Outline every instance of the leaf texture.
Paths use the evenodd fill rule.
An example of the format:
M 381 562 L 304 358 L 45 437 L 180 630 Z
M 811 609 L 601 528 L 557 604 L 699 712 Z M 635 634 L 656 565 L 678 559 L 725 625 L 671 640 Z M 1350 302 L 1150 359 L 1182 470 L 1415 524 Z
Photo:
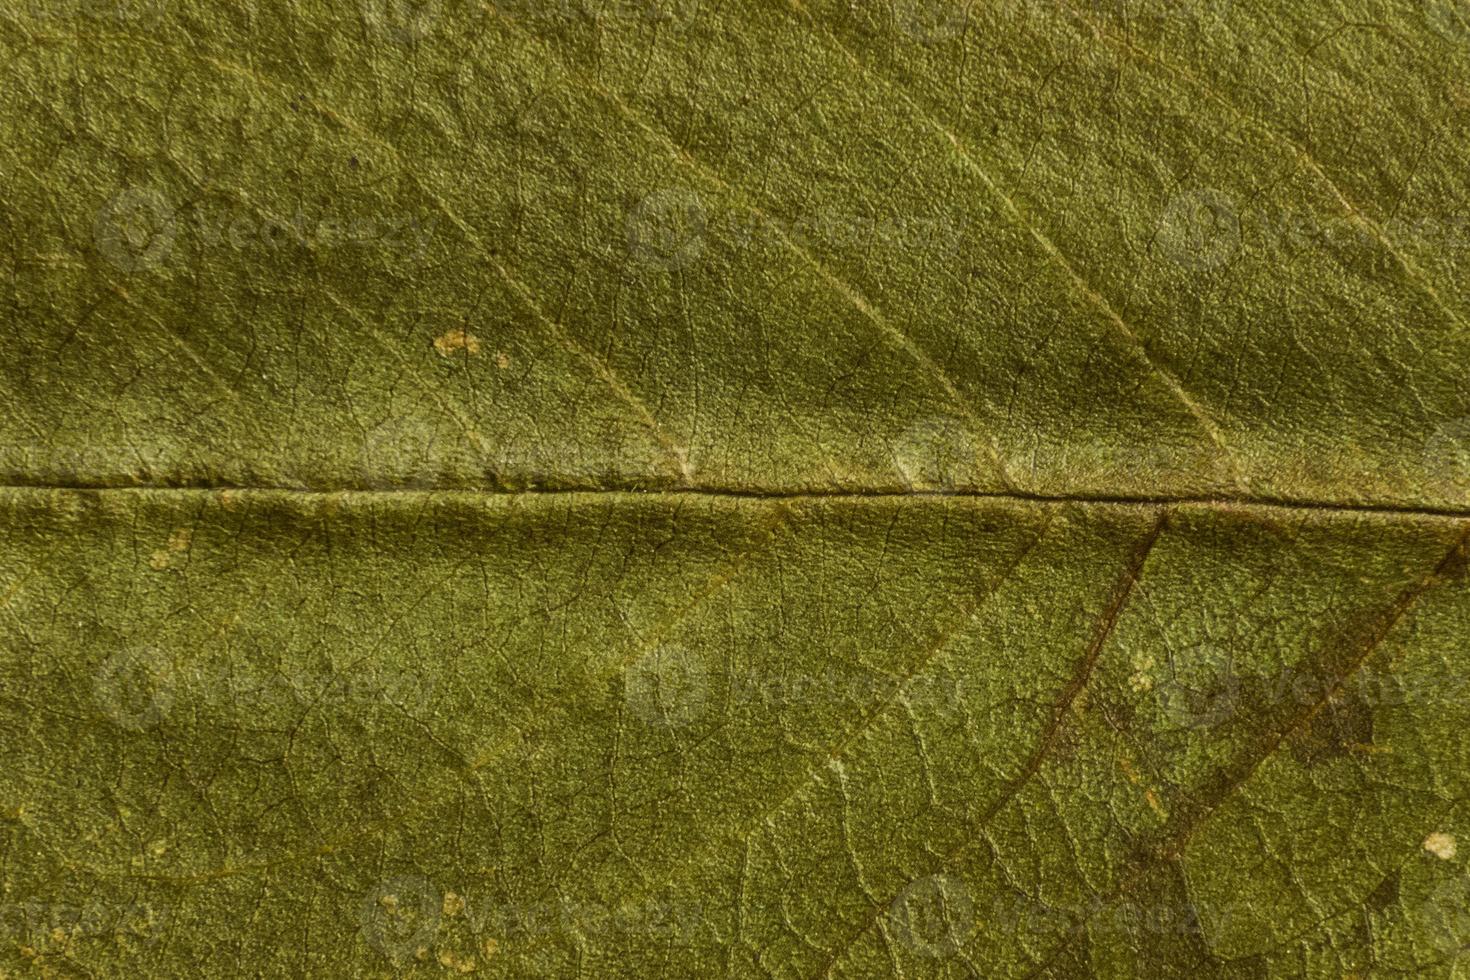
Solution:
M 1467 645 L 1470 628 L 1470 297 L 1470 13 L 1452 0 L 1082 0 L 317 2 L 313 0 L 18 0 L 0 13 L 3 336 L 0 389 L 0 889 L 0 969 L 8 976 L 1456 977 L 1470 973 Z

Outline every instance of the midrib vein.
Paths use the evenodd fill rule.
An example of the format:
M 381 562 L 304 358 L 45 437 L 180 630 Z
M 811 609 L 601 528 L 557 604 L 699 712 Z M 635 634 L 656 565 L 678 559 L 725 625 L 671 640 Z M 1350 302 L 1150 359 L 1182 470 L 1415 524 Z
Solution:
M 1232 495 L 1146 495 L 978 490 L 974 489 L 930 490 L 874 486 L 780 487 L 701 485 L 676 486 L 571 486 L 386 488 L 348 485 L 307 487 L 210 483 L 149 484 L 83 480 L 62 482 L 31 480 L 12 474 L 0 481 L 0 494 L 61 493 L 200 496 L 216 494 L 242 494 L 277 499 L 333 498 L 339 502 L 411 500 L 419 507 L 427 496 L 449 501 L 488 498 L 525 499 L 542 497 L 610 503 L 699 498 L 763 501 L 879 501 L 926 503 L 949 501 L 989 501 L 1003 504 L 1162 509 L 1181 508 L 1285 515 L 1320 513 L 1384 518 L 1470 520 L 1470 500 L 1463 505 L 1439 506 L 1407 503 Z

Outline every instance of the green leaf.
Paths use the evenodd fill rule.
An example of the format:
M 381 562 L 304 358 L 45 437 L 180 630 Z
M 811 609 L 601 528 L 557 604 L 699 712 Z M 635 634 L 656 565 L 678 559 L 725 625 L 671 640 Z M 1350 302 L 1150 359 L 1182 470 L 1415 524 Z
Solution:
M 0 971 L 21 976 L 1314 976 L 1470 975 L 1470 700 L 1464 687 L 1470 615 L 1470 176 L 1470 16 L 1457 1 L 909 0 L 772 4 L 707 0 L 289 0 L 21 0 L 0 13 L 5 359 L 0 364 L 0 733 Z

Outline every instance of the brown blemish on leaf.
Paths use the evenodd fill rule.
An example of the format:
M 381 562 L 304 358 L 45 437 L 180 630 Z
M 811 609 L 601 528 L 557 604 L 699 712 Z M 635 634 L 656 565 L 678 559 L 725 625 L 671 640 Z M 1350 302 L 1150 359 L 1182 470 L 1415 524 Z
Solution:
M 445 916 L 450 917 L 454 917 L 459 915 L 464 911 L 466 904 L 463 897 L 453 892 L 446 892 L 443 899 L 442 911 Z
M 1167 818 L 1167 812 L 1162 805 L 1153 789 L 1149 789 L 1145 791 L 1145 800 L 1153 811 L 1162 818 Z
M 511 362 L 510 356 L 506 353 L 502 351 L 497 353 L 495 358 L 496 366 L 501 369 L 505 369 L 509 367 Z
M 481 351 L 480 343 L 477 337 L 463 328 L 453 328 L 434 340 L 434 347 L 441 356 L 448 357 L 457 350 L 464 350 L 468 355 L 477 356 Z

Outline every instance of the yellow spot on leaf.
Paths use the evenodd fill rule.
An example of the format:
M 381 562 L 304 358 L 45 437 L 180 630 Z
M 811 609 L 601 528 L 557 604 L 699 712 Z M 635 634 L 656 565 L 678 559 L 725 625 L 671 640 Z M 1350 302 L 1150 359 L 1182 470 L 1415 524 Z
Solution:
M 1155 680 L 1149 672 L 1155 665 L 1153 657 L 1149 656 L 1133 657 L 1132 665 L 1135 672 L 1128 678 L 1131 689 L 1136 693 L 1143 693 L 1152 689 Z
M 476 971 L 476 961 L 472 958 L 462 958 L 450 950 L 441 950 L 438 958 L 441 965 L 463 974 Z
M 193 528 L 184 527 L 174 531 L 167 542 L 166 546 L 153 552 L 150 558 L 150 566 L 156 570 L 162 570 L 171 566 L 174 556 L 186 553 L 190 547 L 192 542 Z
M 463 912 L 466 903 L 463 897 L 453 892 L 446 892 L 443 898 L 443 902 L 442 911 L 445 916 L 452 917 L 457 916 Z
M 457 350 L 465 350 L 470 356 L 478 355 L 481 349 L 479 339 L 462 328 L 453 328 L 434 340 L 434 347 L 441 356 L 447 357 Z
M 1443 860 L 1448 860 L 1454 858 L 1456 854 L 1456 841 L 1453 835 L 1441 832 L 1435 832 L 1427 836 L 1422 844 L 1426 851 Z

